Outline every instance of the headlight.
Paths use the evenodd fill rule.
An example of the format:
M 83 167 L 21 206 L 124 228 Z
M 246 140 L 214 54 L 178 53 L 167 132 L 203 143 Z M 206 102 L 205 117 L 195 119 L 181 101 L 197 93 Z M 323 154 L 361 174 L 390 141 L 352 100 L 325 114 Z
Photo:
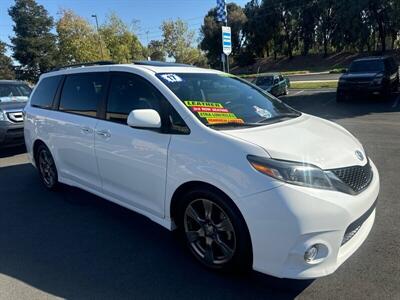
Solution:
M 339 179 L 330 171 L 325 171 L 313 165 L 299 162 L 293 162 L 278 160 L 256 156 L 248 155 L 247 158 L 254 169 L 264 174 L 285 182 L 306 187 L 310 187 L 322 189 L 342 191 L 343 192 L 353 194 L 352 190 Z
M 378 77 L 373 79 L 373 84 L 378 85 L 380 85 L 382 83 L 383 79 L 383 77 Z
M 4 112 L 0 110 L 0 121 L 5 121 L 6 119 L 5 113 Z
M 378 73 L 375 78 L 374 78 L 372 82 L 374 83 L 372 84 L 379 85 L 382 83 L 384 75 L 383 73 Z

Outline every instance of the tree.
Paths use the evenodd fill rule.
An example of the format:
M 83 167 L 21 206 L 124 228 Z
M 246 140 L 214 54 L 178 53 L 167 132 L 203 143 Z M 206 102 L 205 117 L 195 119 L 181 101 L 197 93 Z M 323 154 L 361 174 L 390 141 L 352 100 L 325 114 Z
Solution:
M 0 79 L 13 79 L 15 78 L 15 74 L 14 72 L 11 58 L 6 55 L 6 45 L 4 42 L 0 41 Z
M 323 46 L 323 50 L 324 56 L 328 56 L 328 48 L 331 42 L 332 36 L 336 28 L 337 24 L 335 21 L 336 9 L 336 0 L 321 0 L 317 3 L 319 4 L 318 8 L 320 16 L 319 16 L 317 24 L 317 36 L 320 42 Z
M 105 24 L 101 25 L 100 30 L 100 34 L 105 43 L 108 50 L 110 54 L 112 60 L 119 63 L 127 63 L 133 60 L 143 59 L 143 48 L 139 40 L 135 34 L 130 30 L 128 25 L 123 22 L 115 13 L 112 13 L 107 19 Z
M 194 46 L 194 31 L 189 30 L 187 23 L 179 19 L 175 21 L 164 21 L 161 27 L 163 32 L 163 48 L 168 56 L 175 58 L 176 62 L 197 65 L 202 66 L 206 65 L 206 61 L 202 52 Z
M 164 21 L 161 27 L 163 34 L 163 45 L 166 52 L 169 56 L 174 57 L 178 61 L 184 56 L 184 52 L 194 44 L 194 31 L 189 30 L 187 23 L 179 19 L 175 21 Z
M 148 55 L 151 59 L 151 60 L 158 61 L 165 61 L 165 53 L 162 41 L 155 40 L 151 40 L 148 45 L 147 47 L 147 51 Z
M 34 0 L 16 0 L 14 6 L 11 7 L 8 12 L 15 24 L 13 27 L 15 36 L 11 38 L 13 53 L 13 57 L 20 63 L 22 72 L 21 79 L 35 81 L 42 72 L 45 72 L 54 67 L 55 63 L 56 45 L 56 37 L 50 32 L 53 27 L 53 18 L 49 16 L 47 11 L 42 5 L 38 5 Z
M 81 63 L 109 59 L 110 56 L 104 42 L 94 29 L 88 22 L 88 21 L 77 15 L 71 10 L 63 10 L 61 13 L 61 17 L 57 23 L 56 27 L 58 38 L 59 55 L 58 58 L 60 64 Z M 101 50 L 99 44 L 101 42 Z

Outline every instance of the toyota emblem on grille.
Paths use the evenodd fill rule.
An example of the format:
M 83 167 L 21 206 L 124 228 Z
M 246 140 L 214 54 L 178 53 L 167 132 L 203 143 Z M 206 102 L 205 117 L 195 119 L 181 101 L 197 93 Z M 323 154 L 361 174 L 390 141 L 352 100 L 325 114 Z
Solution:
M 354 152 L 356 153 L 355 154 L 357 158 L 361 161 L 364 160 L 364 156 L 362 152 L 358 150 Z

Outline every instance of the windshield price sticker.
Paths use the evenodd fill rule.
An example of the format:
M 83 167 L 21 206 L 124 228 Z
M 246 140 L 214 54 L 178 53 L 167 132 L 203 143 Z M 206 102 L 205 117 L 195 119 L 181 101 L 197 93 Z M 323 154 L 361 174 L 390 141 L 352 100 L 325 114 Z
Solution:
M 228 113 L 229 111 L 228 109 L 224 108 L 216 108 L 204 107 L 195 106 L 191 107 L 194 112 L 224 112 Z
M 221 103 L 211 102 L 193 101 L 184 101 L 185 105 L 189 107 L 202 107 L 219 108 L 223 108 L 222 104 Z
M 236 116 L 234 113 L 232 113 L 227 109 L 223 107 L 221 103 L 213 102 L 191 101 L 184 101 L 185 105 L 189 107 L 192 111 L 197 113 L 200 117 L 206 120 L 208 124 L 227 123 L 244 123 L 244 121 Z
M 209 125 L 210 124 L 227 123 L 238 123 L 242 124 L 245 122 L 241 119 L 235 119 L 217 118 L 208 118 L 206 119 Z
M 205 112 L 198 112 L 199 116 L 203 118 L 216 118 L 233 119 L 237 119 L 236 115 L 232 113 L 223 113 Z

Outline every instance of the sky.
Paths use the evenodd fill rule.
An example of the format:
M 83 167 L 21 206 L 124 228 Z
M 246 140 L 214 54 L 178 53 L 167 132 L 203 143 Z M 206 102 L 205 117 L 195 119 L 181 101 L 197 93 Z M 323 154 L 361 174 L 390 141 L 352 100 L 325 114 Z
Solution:
M 85 18 L 94 25 L 96 21 L 90 16 L 97 13 L 99 24 L 103 22 L 108 14 L 115 12 L 124 22 L 134 25 L 138 20 L 136 32 L 142 43 L 146 45 L 149 40 L 161 38 L 161 31 L 159 28 L 163 20 L 172 20 L 180 18 L 188 23 L 190 29 L 195 30 L 197 36 L 204 17 L 208 10 L 216 6 L 216 0 L 36 0 L 39 4 L 43 5 L 51 16 L 56 20 L 60 17 L 59 12 L 62 9 L 71 9 L 81 16 Z M 8 14 L 8 8 L 14 4 L 14 0 L 0 0 L 0 40 L 9 44 L 9 36 L 13 36 L 13 23 Z M 243 7 L 249 0 L 232 0 L 226 2 L 234 2 Z

